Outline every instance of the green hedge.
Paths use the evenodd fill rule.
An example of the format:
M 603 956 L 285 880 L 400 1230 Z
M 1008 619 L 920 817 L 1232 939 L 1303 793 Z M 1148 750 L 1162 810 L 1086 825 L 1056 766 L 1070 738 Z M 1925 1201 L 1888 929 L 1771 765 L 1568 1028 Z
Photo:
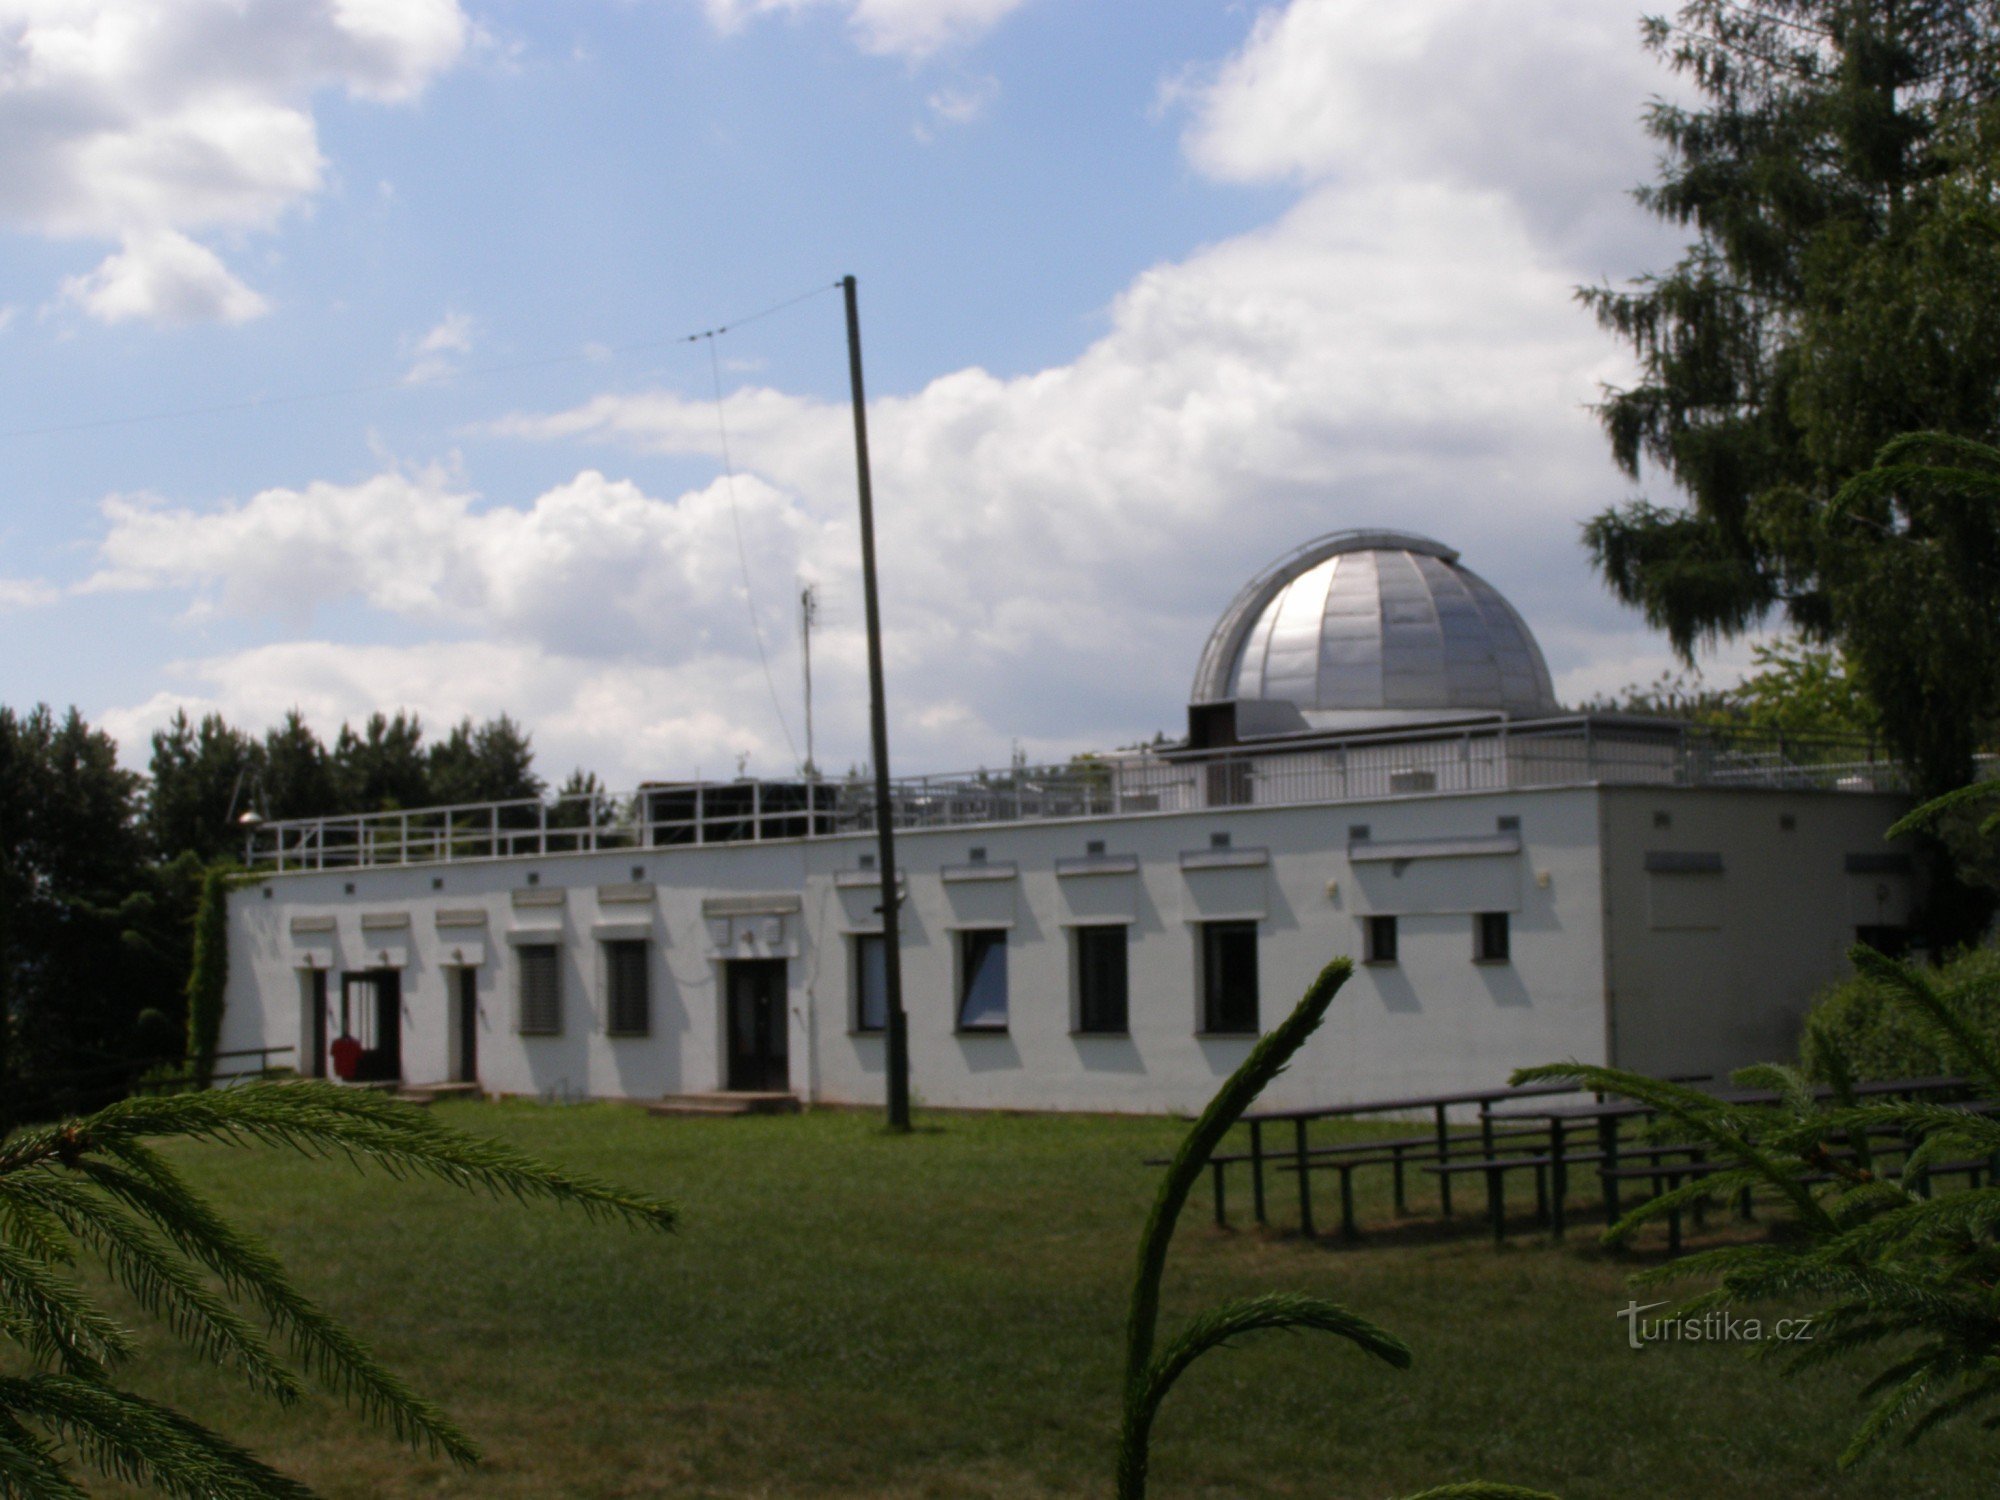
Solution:
M 1810 1074 L 1822 1080 L 1828 1076 L 1824 1061 L 1828 1044 L 1836 1044 L 1847 1054 L 1856 1079 L 1930 1076 L 1949 1071 L 1924 1034 L 1912 1025 L 1907 1008 L 1898 1010 L 1887 1004 L 1876 986 L 1858 974 L 1834 986 L 1821 997 L 1807 1018 L 1801 1056 Z M 1933 977 L 1945 994 L 1988 1034 L 2000 1039 L 2000 948 L 1989 946 L 1964 951 L 1936 970 Z
M 187 989 L 188 1064 L 200 1087 L 207 1088 L 212 1081 L 220 1035 L 228 970 L 227 929 L 227 898 L 233 883 L 231 866 L 218 863 L 204 872 L 194 927 L 193 954 Z

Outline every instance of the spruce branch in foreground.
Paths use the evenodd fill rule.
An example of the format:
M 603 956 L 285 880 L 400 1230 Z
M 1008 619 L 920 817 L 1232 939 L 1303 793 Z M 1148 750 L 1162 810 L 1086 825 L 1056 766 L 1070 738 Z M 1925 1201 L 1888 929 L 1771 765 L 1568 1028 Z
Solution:
M 478 1450 L 441 1410 L 384 1368 L 350 1332 L 300 1293 L 267 1247 L 230 1225 L 194 1191 L 151 1143 L 179 1139 L 238 1146 L 278 1146 L 407 1178 L 425 1176 L 495 1196 L 568 1205 L 639 1228 L 669 1230 L 676 1220 L 673 1206 L 589 1176 L 549 1167 L 510 1147 L 448 1129 L 422 1110 L 372 1092 L 298 1081 L 124 1101 L 75 1121 L 19 1131 L 0 1142 L 0 1337 L 25 1351 L 32 1372 L 0 1379 L 0 1500 L 40 1500 L 84 1494 L 69 1469 L 78 1458 L 103 1473 L 179 1496 L 305 1496 L 309 1491 L 183 1415 L 115 1387 L 111 1374 L 130 1353 L 130 1337 L 68 1273 L 81 1253 L 99 1261 L 112 1279 L 205 1360 L 239 1372 L 255 1390 L 286 1406 L 305 1394 L 300 1368 L 399 1438 L 469 1465 Z
M 1161 1282 L 1169 1243 L 1188 1195 L 1223 1137 L 1318 1027 L 1333 999 L 1353 971 L 1349 959 L 1337 958 L 1325 967 L 1284 1022 L 1261 1040 L 1210 1102 L 1175 1153 L 1143 1231 L 1128 1320 L 1123 1419 L 1117 1461 L 1118 1500 L 1143 1500 L 1147 1486 L 1151 1428 L 1167 1392 L 1195 1359 L 1245 1334 L 1271 1329 L 1322 1331 L 1346 1338 L 1363 1351 L 1399 1369 L 1408 1368 L 1413 1356 L 1402 1340 L 1333 1301 L 1295 1293 L 1273 1293 L 1216 1307 L 1196 1316 L 1165 1348 L 1155 1353 Z M 1474 1481 L 1427 1491 L 1411 1500 L 1552 1500 L 1541 1492 Z
M 1604 1233 L 1610 1243 L 1703 1197 L 1727 1198 L 1744 1189 L 1772 1189 L 1790 1209 L 1788 1231 L 1763 1242 L 1722 1245 L 1638 1274 L 1638 1285 L 1694 1280 L 1708 1285 L 1675 1309 L 1683 1316 L 1783 1299 L 1813 1304 L 1813 1340 L 1802 1345 L 1765 1344 L 1754 1352 L 1785 1358 L 1787 1373 L 1871 1355 L 1889 1360 L 1859 1391 L 1869 1407 L 1839 1458 L 1852 1466 L 1899 1430 L 1905 1447 L 1957 1418 L 1980 1413 L 1986 1430 L 2000 1429 L 2000 1185 L 1943 1190 L 1928 1173 L 1948 1163 L 2000 1161 L 2000 1122 L 1976 1108 L 1900 1100 L 1854 1101 L 1836 1039 L 1817 1039 L 1835 1078 L 1823 1098 L 1787 1069 L 1753 1068 L 1734 1075 L 1742 1085 L 1779 1089 L 1778 1104 L 1731 1102 L 1620 1070 L 1571 1063 L 1521 1070 L 1515 1084 L 1558 1078 L 1650 1105 L 1682 1142 L 1703 1144 L 1720 1168 L 1631 1209 Z M 1857 946 L 1853 964 L 1988 1104 L 2000 1099 L 2000 1045 L 1976 1027 L 1920 968 Z M 1876 1165 L 1884 1141 L 1907 1144 L 1900 1171 L 1890 1176 Z

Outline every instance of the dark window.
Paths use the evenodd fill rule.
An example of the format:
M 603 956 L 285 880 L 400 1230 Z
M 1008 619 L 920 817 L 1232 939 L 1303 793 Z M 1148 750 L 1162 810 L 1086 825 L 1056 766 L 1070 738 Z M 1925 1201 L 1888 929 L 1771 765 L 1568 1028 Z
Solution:
M 1088 1033 L 1125 1033 L 1128 1029 L 1128 992 L 1127 931 L 1123 925 L 1077 927 L 1075 931 L 1075 947 L 1078 1003 L 1077 1030 Z
M 879 934 L 858 934 L 854 939 L 854 1030 L 861 1032 L 878 1032 L 887 1029 L 887 1003 L 886 952 L 884 937 Z
M 604 944 L 605 969 L 607 982 L 607 1033 L 616 1036 L 645 1036 L 650 1030 L 649 943 L 640 939 L 609 941 Z
M 1364 962 L 1375 964 L 1395 964 L 1398 960 L 1398 930 L 1396 916 L 1370 916 L 1365 919 L 1364 936 Z
M 1504 912 L 1475 914 L 1475 961 L 1497 963 L 1509 961 L 1510 955 L 1510 915 Z
M 1203 1031 L 1211 1033 L 1256 1033 L 1258 1026 L 1257 927 L 1254 921 L 1205 922 L 1202 928 Z
M 959 1000 L 958 1025 L 961 1030 L 1006 1030 L 1008 1022 L 1007 936 L 1005 929 L 978 929 L 961 932 L 961 986 Z
M 562 1015 L 560 972 L 560 947 L 553 944 L 520 945 L 515 951 L 519 970 L 519 1004 L 518 1031 L 524 1035 L 552 1035 L 560 1032 Z

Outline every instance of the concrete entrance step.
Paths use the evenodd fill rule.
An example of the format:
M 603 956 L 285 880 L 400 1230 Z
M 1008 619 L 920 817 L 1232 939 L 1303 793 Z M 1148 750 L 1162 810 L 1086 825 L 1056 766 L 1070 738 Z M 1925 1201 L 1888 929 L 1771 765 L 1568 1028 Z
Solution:
M 646 1105 L 648 1113 L 661 1116 L 738 1116 L 756 1114 L 790 1114 L 799 1112 L 800 1104 L 795 1094 L 776 1092 L 722 1091 L 714 1092 L 668 1095 Z
M 402 1085 L 396 1088 L 395 1096 L 399 1101 L 420 1104 L 430 1104 L 443 1097 L 479 1097 L 481 1087 L 475 1082 L 452 1082 L 431 1083 Z

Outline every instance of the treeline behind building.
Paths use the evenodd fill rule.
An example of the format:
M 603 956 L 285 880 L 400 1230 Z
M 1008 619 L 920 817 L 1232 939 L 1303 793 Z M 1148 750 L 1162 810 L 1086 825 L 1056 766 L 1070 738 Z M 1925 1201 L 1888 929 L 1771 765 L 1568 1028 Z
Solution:
M 478 725 L 468 718 L 428 745 L 416 715 L 379 713 L 323 742 L 296 711 L 260 738 L 211 713 L 195 722 L 182 713 L 153 736 L 149 775 L 121 769 L 113 741 L 72 709 L 60 716 L 44 706 L 25 713 L 0 706 L 0 1132 L 15 1120 L 90 1108 L 123 1094 L 151 1067 L 179 1065 L 184 1056 L 193 921 L 205 867 L 242 856 L 244 813 L 267 819 L 342 815 L 450 803 L 540 797 L 546 784 L 534 771 L 531 738 L 505 715 Z M 568 785 L 595 786 L 579 771 Z
M 240 854 L 243 814 L 270 820 L 358 814 L 457 803 L 540 798 L 547 784 L 534 771 L 531 738 L 505 714 L 479 725 L 464 719 L 441 739 L 425 744 L 420 719 L 408 713 L 374 714 L 358 729 L 345 723 L 329 746 L 295 710 L 260 738 L 232 726 L 216 713 L 192 722 L 183 711 L 153 738 L 144 820 L 147 839 L 162 858 L 190 849 L 207 859 Z

